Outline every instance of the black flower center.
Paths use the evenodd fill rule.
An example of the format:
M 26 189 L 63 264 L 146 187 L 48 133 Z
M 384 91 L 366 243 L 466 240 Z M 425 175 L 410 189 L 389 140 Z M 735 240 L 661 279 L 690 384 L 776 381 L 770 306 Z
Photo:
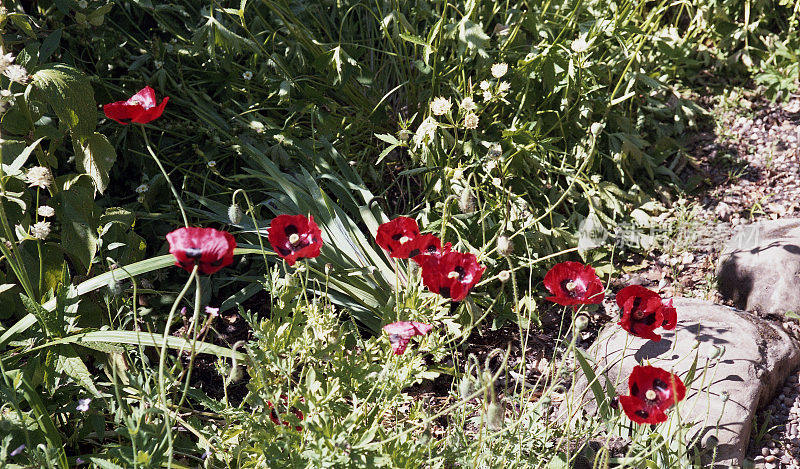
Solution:
M 193 248 L 186 248 L 185 251 L 186 256 L 192 259 L 199 260 L 202 256 L 202 251 L 201 249 L 192 247 Z
M 580 298 L 584 296 L 587 291 L 579 285 L 575 280 L 570 278 L 566 278 L 560 282 L 560 286 L 562 290 L 565 294 L 571 298 Z
M 647 419 L 649 415 L 649 414 L 647 411 L 643 410 L 639 409 L 641 410 L 637 410 L 634 412 L 635 414 L 643 419 Z
M 451 294 L 450 293 L 450 288 L 448 287 L 440 287 L 440 289 L 439 293 L 442 297 L 446 298 L 450 298 Z
M 452 270 L 458 274 L 458 280 L 462 282 L 466 273 L 464 268 L 460 266 L 455 266 L 454 270 Z
M 292 235 L 293 234 L 297 234 L 299 230 L 298 229 L 295 225 L 291 224 L 289 225 L 288 225 L 284 228 L 284 232 L 287 237 Z

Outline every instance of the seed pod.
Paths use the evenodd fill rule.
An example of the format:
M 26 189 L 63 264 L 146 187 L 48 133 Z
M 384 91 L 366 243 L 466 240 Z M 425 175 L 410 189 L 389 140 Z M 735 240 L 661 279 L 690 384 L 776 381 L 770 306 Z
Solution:
M 471 394 L 472 388 L 471 378 L 469 375 L 465 375 L 459 382 L 459 394 L 462 399 L 467 398 Z
M 494 430 L 499 430 L 503 428 L 504 424 L 504 416 L 505 410 L 501 404 L 495 401 L 490 403 L 487 409 L 487 417 L 488 423 L 490 428 Z
M 228 217 L 230 222 L 235 225 L 240 223 L 243 215 L 243 211 L 238 204 L 234 203 L 235 204 L 230 205 L 228 209 Z
M 467 214 L 475 212 L 475 198 L 470 188 L 466 186 L 462 191 L 458 203 L 459 209 L 462 213 Z
M 497 240 L 497 250 L 500 255 L 506 257 L 513 253 L 513 244 L 509 238 L 505 235 L 500 235 Z
M 575 320 L 575 324 L 574 322 L 576 332 L 580 332 L 584 330 L 588 327 L 589 322 L 589 318 L 585 315 L 579 315 Z

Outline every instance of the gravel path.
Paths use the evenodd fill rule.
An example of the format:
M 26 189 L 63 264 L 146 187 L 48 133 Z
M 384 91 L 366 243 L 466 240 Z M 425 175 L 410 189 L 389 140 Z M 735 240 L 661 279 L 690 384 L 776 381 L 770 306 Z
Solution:
M 666 224 L 684 225 L 684 232 L 693 234 L 680 242 L 675 242 L 662 252 L 656 252 L 642 261 L 643 268 L 620 281 L 640 283 L 658 290 L 667 296 L 673 295 L 692 296 L 720 302 L 715 286 L 714 272 L 721 247 L 738 225 L 761 220 L 800 216 L 800 96 L 795 96 L 785 103 L 773 103 L 753 93 L 746 92 L 738 95 L 707 99 L 705 105 L 714 115 L 714 126 L 690 136 L 687 151 L 688 163 L 679 175 L 693 190 L 691 195 L 672 204 L 671 211 L 662 216 Z M 752 434 L 746 467 L 800 469 L 800 370 L 796 370 L 787 380 L 776 399 L 760 411 Z

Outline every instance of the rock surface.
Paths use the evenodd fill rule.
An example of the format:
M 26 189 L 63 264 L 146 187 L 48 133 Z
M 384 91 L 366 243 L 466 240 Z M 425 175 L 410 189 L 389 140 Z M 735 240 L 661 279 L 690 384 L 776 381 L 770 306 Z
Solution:
M 596 371 L 603 370 L 619 395 L 628 394 L 627 378 L 634 366 L 644 362 L 672 371 L 685 380 L 694 360 L 698 356 L 697 372 L 693 381 L 687 384 L 687 398 L 668 413 L 678 413 L 681 423 L 693 423 L 689 436 L 698 439 L 702 447 L 707 447 L 712 434 L 717 440 L 717 457 L 713 467 L 727 467 L 731 464 L 740 464 L 746 454 L 754 416 L 758 407 L 766 405 L 793 369 L 800 365 L 800 348 L 797 342 L 778 325 L 741 311 L 696 299 L 676 298 L 674 304 L 678 313 L 678 325 L 674 331 L 661 331 L 662 341 L 654 342 L 631 336 L 612 322 L 601 333 L 587 354 L 595 361 Z M 580 371 L 577 383 L 563 403 L 559 412 L 563 416 L 565 412 L 593 411 L 596 406 L 585 376 Z M 709 371 L 703 373 L 707 362 Z
M 765 221 L 743 226 L 726 245 L 720 256 L 717 272 L 718 280 L 718 289 L 723 299 L 729 300 L 737 307 L 744 310 L 768 313 L 784 313 L 788 311 L 800 312 L 800 219 L 793 218 Z

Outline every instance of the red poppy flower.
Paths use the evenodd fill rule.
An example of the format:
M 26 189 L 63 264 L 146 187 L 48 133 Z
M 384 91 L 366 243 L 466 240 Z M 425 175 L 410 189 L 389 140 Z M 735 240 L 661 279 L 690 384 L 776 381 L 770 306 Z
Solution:
M 168 233 L 166 237 L 170 245 L 170 252 L 176 259 L 176 264 L 190 273 L 193 269 L 194 265 L 198 265 L 198 270 L 204 274 L 212 274 L 233 262 L 233 252 L 236 246 L 236 241 L 230 233 L 209 228 L 184 227 Z
M 415 242 L 420 235 L 420 231 L 417 223 L 414 219 L 407 217 L 398 217 L 388 222 L 381 224 L 378 228 L 376 236 L 376 241 L 379 246 L 388 251 L 391 257 L 398 258 L 407 258 L 411 257 L 412 252 L 418 249 Z
M 435 256 L 439 257 L 446 252 L 449 252 L 451 248 L 451 243 L 446 243 L 443 247 L 440 239 L 434 235 L 429 233 L 426 233 L 419 236 L 415 241 L 415 248 L 410 252 L 410 256 L 416 263 L 421 265 L 425 256 Z
M 272 220 L 269 231 L 268 239 L 275 252 L 292 267 L 297 260 L 304 258 L 313 258 L 319 256 L 322 242 L 321 230 L 313 220 L 313 216 L 306 217 L 302 215 L 279 215 Z
M 564 306 L 583 304 L 597 304 L 602 302 L 604 287 L 602 283 L 591 266 L 585 265 L 578 262 L 567 261 L 555 265 L 547 272 L 544 278 L 544 285 L 553 296 L 545 298 L 548 300 Z
M 272 401 L 266 401 L 270 409 L 270 419 L 275 425 L 279 425 L 290 426 L 290 423 L 285 421 L 281 421 L 280 417 L 277 411 L 274 407 Z M 289 411 L 293 413 L 298 420 L 302 421 L 304 417 L 303 413 L 299 410 L 293 407 Z M 285 395 L 281 395 L 281 399 L 284 407 L 286 406 L 288 397 Z M 301 431 L 303 427 L 299 426 L 295 426 L 295 431 Z
M 657 293 L 637 285 L 631 285 L 617 292 L 616 301 L 623 313 L 618 323 L 623 329 L 636 336 L 655 341 L 661 341 L 661 336 L 654 333 L 654 329 L 661 327 L 668 329 L 674 329 L 677 322 L 677 313 L 670 300 L 665 304 Z
M 405 351 L 411 337 L 419 335 L 421 336 L 428 334 L 434 325 L 413 321 L 409 322 L 403 321 L 387 324 L 382 329 L 387 332 L 394 354 L 398 355 L 402 355 Z
M 486 268 L 478 263 L 475 255 L 470 253 L 463 253 L 451 251 L 446 251 L 439 256 L 431 255 L 423 256 L 421 265 L 423 283 L 429 290 L 453 301 L 460 301 L 464 299 L 473 287 L 477 284 Z
M 686 393 L 686 387 L 678 376 L 660 368 L 649 366 L 635 366 L 629 378 L 628 384 L 630 396 L 619 396 L 619 402 L 627 416 L 633 421 L 640 424 L 657 424 L 667 420 L 666 410 L 684 398 Z
M 667 300 L 662 300 L 662 306 L 663 318 L 662 327 L 666 330 L 671 330 L 676 328 L 677 322 L 677 313 L 676 308 L 673 307 L 673 299 Z
M 164 97 L 160 104 L 157 104 L 154 89 L 148 86 L 141 90 L 126 101 L 120 101 L 104 105 L 103 108 L 105 115 L 121 124 L 126 125 L 131 122 L 144 124 L 156 119 L 161 116 L 170 97 Z

